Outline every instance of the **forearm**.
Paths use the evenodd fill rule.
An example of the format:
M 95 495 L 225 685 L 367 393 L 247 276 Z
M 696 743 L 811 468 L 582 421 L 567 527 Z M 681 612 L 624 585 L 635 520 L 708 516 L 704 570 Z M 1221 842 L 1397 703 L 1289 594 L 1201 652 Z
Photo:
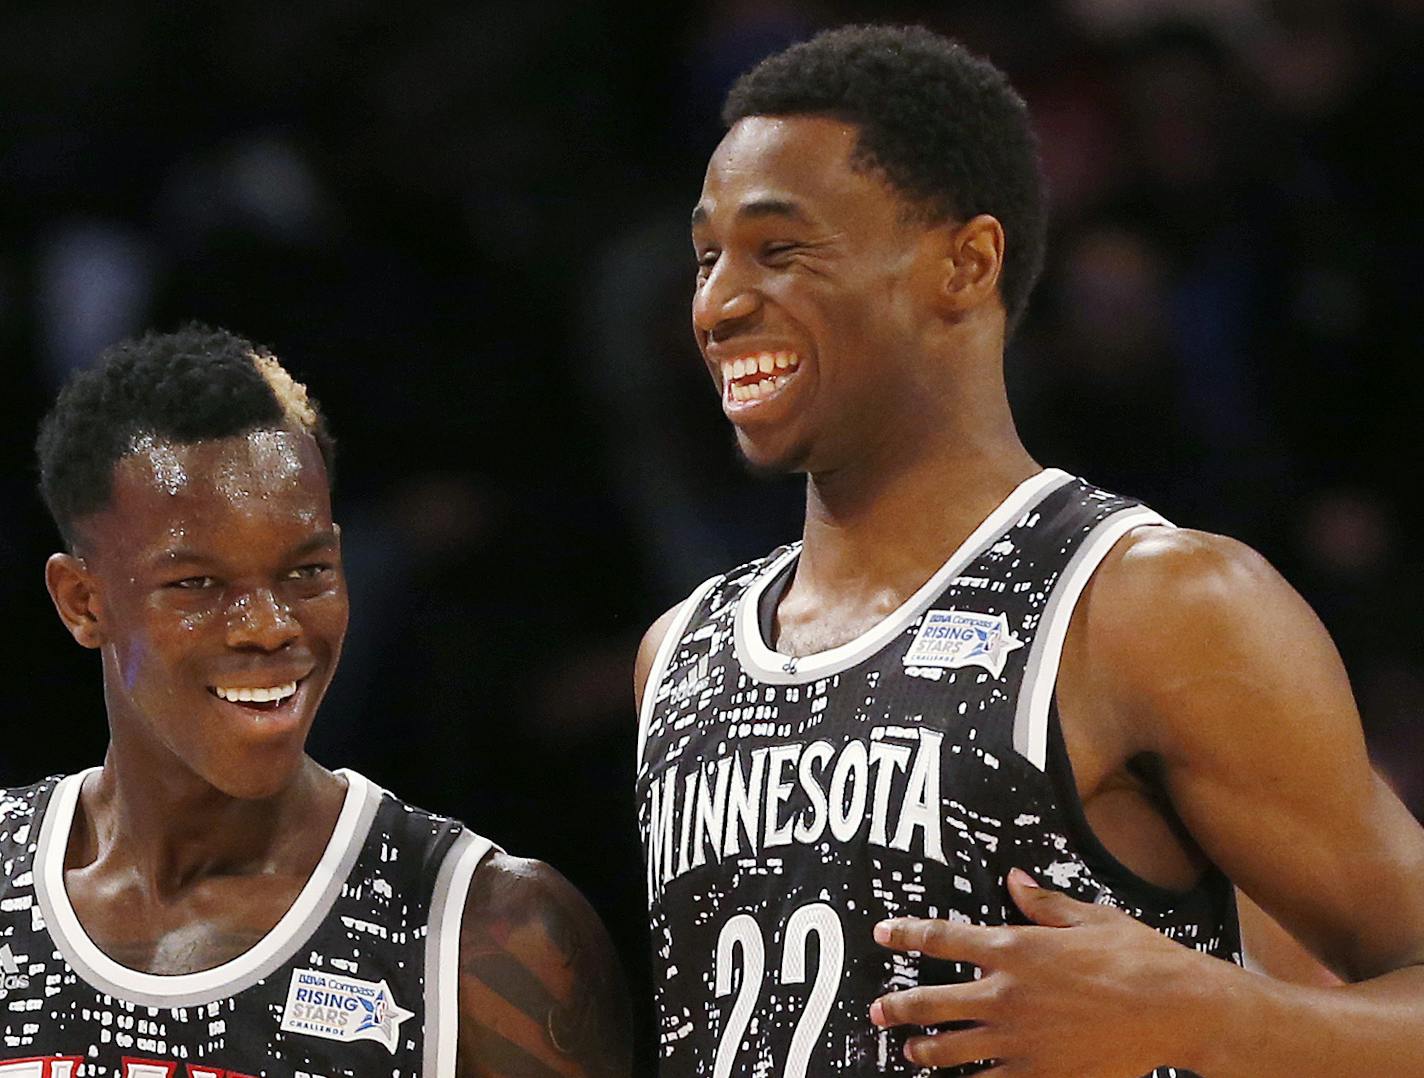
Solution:
M 1334 1076 L 1369 1075 L 1373 1078 L 1424 1078 L 1424 966 L 1411 966 L 1356 984 L 1326 987 L 1289 984 L 1228 966 L 1218 985 L 1206 986 L 1196 996 L 1200 1020 L 1190 1019 L 1181 1027 L 1195 1032 L 1190 1059 L 1182 1062 L 1207 1078 L 1299 1078 L 1304 1075 Z

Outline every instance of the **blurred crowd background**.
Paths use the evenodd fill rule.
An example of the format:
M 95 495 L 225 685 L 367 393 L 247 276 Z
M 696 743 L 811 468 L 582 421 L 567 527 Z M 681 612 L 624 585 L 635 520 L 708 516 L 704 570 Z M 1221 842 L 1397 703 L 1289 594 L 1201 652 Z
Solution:
M 1035 113 L 1054 204 L 1049 266 L 1008 362 L 1023 439 L 1039 459 L 1147 499 L 1175 521 L 1235 535 L 1260 549 L 1304 592 L 1342 648 L 1378 764 L 1416 813 L 1424 813 L 1424 561 L 1413 538 L 1424 388 L 1417 290 L 1424 273 L 1421 190 L 1424 5 L 1414 0 L 1007 0 L 873 5 L 754 0 L 645 5 L 552 0 L 175 4 L 15 0 L 0 11 L 0 339 L 8 388 L 0 397 L 0 587 L 4 664 L 21 693 L 6 709 L 0 781 L 9 785 L 96 762 L 106 741 L 96 659 L 71 644 L 47 604 L 40 567 L 57 540 L 34 492 L 33 429 L 60 381 L 117 338 L 198 317 L 269 344 L 325 404 L 341 446 L 337 493 L 354 608 L 348 652 L 313 739 L 319 760 L 356 767 L 410 800 L 460 816 L 513 851 L 552 860 L 588 894 L 608 920 L 641 995 L 645 987 L 642 873 L 634 831 L 631 660 L 643 627 L 700 580 L 798 534 L 801 484 L 752 480 L 742 472 L 688 329 L 693 265 L 686 227 L 730 79 L 761 56 L 830 24 L 863 20 L 917 22 L 954 34 L 1007 70 Z

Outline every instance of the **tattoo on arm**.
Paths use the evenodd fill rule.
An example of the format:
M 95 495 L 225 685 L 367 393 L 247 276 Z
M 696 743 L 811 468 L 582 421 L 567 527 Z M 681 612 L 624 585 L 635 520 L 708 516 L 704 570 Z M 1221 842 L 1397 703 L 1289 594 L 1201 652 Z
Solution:
M 459 1078 L 626 1078 L 631 1068 L 631 1036 L 627 998 L 618 961 L 601 922 L 577 890 L 547 865 L 496 854 L 477 871 L 466 906 L 461 930 Z

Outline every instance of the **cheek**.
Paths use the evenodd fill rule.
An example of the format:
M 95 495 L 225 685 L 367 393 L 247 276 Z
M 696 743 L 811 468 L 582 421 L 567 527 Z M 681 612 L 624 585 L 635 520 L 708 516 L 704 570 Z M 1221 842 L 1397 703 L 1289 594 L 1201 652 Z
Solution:
M 339 647 L 346 630 L 349 616 L 349 603 L 344 589 L 307 600 L 302 605 L 300 617 L 303 628 L 311 637 L 320 640 L 333 647 Z
M 123 686 L 128 693 L 142 692 L 171 694 L 178 686 L 174 679 L 174 671 L 183 666 L 187 658 L 196 652 L 200 640 L 219 620 L 213 612 L 191 612 L 175 616 L 171 611 L 126 627 L 120 638 L 123 642 L 114 648 L 118 670 Z

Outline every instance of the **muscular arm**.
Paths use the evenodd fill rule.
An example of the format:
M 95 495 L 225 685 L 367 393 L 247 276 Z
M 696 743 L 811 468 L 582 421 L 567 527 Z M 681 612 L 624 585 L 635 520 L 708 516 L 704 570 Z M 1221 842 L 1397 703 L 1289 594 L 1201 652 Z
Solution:
M 1349 984 L 1290 984 L 1224 963 L 1167 940 L 1119 911 L 1072 901 L 1014 872 L 1007 883 L 1015 901 L 1034 924 L 1023 928 L 957 925 L 946 921 L 893 921 L 876 930 L 882 945 L 973 962 L 983 975 L 971 984 L 896 992 L 875 1003 L 871 1018 L 881 1025 L 973 1022 L 953 1032 L 909 1039 L 906 1052 L 926 1066 L 997 1058 L 1006 1073 L 1039 1078 L 1069 1073 L 1086 1078 L 1120 1078 L 1166 1064 L 1216 1078 L 1283 1078 L 1303 1075 L 1424 1076 L 1424 832 L 1371 769 L 1345 671 L 1324 629 L 1297 594 L 1254 553 L 1229 540 L 1183 531 L 1140 528 L 1103 563 L 1074 617 L 1075 703 L 1091 709 L 1091 727 L 1120 759 L 1153 756 L 1175 810 L 1198 847 L 1265 911 Z
M 576 889 L 547 864 L 494 853 L 482 863 L 473 880 L 463 916 L 460 943 L 458 1077 L 467 1078 L 624 1078 L 631 1070 L 631 1040 L 628 1001 L 617 957 L 598 917 Z
M 1142 746 L 1157 755 L 1172 803 L 1193 837 L 1242 890 L 1344 979 L 1359 983 L 1331 989 L 1290 986 L 1226 968 L 1212 1006 L 1230 1000 L 1201 1067 L 1211 1076 L 1362 1073 L 1424 1074 L 1424 832 L 1371 768 L 1345 670 L 1324 628 L 1298 595 L 1253 551 L 1220 537 L 1152 529 L 1129 540 L 1109 561 L 1092 596 L 1085 629 L 1104 686 Z

